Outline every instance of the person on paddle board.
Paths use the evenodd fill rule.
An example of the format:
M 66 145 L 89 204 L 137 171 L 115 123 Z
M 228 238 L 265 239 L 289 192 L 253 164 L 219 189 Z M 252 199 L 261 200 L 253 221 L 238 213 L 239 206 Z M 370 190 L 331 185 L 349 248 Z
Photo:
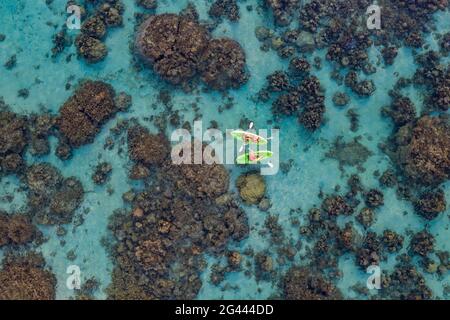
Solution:
M 252 162 L 257 162 L 263 159 L 264 157 L 264 155 L 262 155 L 258 157 L 256 153 L 252 150 L 250 150 L 249 153 L 249 160 Z
M 256 135 L 247 133 L 244 133 L 243 136 L 244 143 L 248 143 L 252 142 L 256 144 L 259 143 L 260 139 L 260 137 Z

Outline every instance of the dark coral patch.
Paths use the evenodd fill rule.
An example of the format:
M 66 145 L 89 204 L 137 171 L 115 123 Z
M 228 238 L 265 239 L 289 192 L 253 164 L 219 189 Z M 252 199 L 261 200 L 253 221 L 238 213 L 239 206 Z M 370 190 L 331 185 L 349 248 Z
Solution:
M 57 119 L 57 126 L 61 134 L 71 146 L 76 147 L 86 144 L 91 143 L 98 132 L 101 125 L 106 121 L 113 116 L 117 109 L 115 105 L 115 93 L 113 88 L 104 82 L 87 80 L 83 82 L 70 98 L 64 103 L 60 110 L 60 113 Z

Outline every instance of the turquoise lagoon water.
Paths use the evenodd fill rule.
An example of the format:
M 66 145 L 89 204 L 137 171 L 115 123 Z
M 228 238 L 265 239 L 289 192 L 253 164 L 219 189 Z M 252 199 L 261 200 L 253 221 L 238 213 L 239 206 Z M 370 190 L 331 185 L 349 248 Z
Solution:
M 126 178 L 130 165 L 126 152 L 118 152 L 118 142 L 112 150 L 104 150 L 103 146 L 113 127 L 122 119 L 135 117 L 152 130 L 157 130 L 147 118 L 162 112 L 164 107 L 157 101 L 158 91 L 168 87 L 149 71 L 137 72 L 132 68 L 132 59 L 128 45 L 133 40 L 134 14 L 143 11 L 136 7 L 133 0 L 125 0 L 124 28 L 109 29 L 106 41 L 109 53 L 105 60 L 95 65 L 88 65 L 77 59 L 74 46 L 68 48 L 56 58 L 51 59 L 52 36 L 66 22 L 65 0 L 54 0 L 48 7 L 43 0 L 0 0 L 1 32 L 8 36 L 0 46 L 0 62 L 4 63 L 13 54 L 17 54 L 17 66 L 10 71 L 0 67 L 0 94 L 15 112 L 26 114 L 48 110 L 56 114 L 61 105 L 71 94 L 73 90 L 65 90 L 66 82 L 76 84 L 79 79 L 87 78 L 100 79 L 112 84 L 117 92 L 124 91 L 133 97 L 133 107 L 126 113 L 121 113 L 103 127 L 93 144 L 78 148 L 70 161 L 61 161 L 53 153 L 57 142 L 52 139 L 52 154 L 39 158 L 26 155 L 30 162 L 47 161 L 58 167 L 65 176 L 77 175 L 88 192 L 76 215 L 85 219 L 81 226 L 66 225 L 67 234 L 63 238 L 56 236 L 56 227 L 39 227 L 49 240 L 39 247 L 57 278 L 57 299 L 67 299 L 75 295 L 66 286 L 66 268 L 73 264 L 80 266 L 83 280 L 94 276 L 102 283 L 97 298 L 107 297 L 103 291 L 109 284 L 112 263 L 102 242 L 111 241 L 107 230 L 108 217 L 117 209 L 125 207 L 121 195 L 130 189 L 141 187 Z M 366 170 L 360 177 L 367 188 L 378 187 L 378 179 L 372 174 L 376 170 L 383 171 L 390 166 L 390 159 L 378 149 L 377 145 L 389 136 L 393 127 L 391 122 L 381 117 L 380 109 L 391 102 L 388 92 L 400 76 L 409 77 L 415 72 L 412 50 L 402 48 L 392 67 L 377 66 L 377 73 L 370 76 L 378 89 L 370 99 L 359 99 L 349 90 L 330 79 L 331 65 L 322 58 L 322 69 L 312 71 L 320 80 L 326 91 L 326 124 L 313 134 L 298 125 L 295 119 L 283 119 L 277 124 L 280 128 L 280 160 L 294 159 L 290 172 L 265 177 L 272 206 L 269 212 L 277 215 L 287 237 L 295 243 L 299 236 L 298 227 L 292 227 L 290 209 L 302 208 L 300 220 L 304 221 L 308 209 L 319 203 L 318 192 L 332 193 L 336 185 L 345 186 L 349 175 L 356 172 L 356 168 L 346 167 L 342 173 L 336 160 L 324 158 L 336 136 L 344 136 L 346 141 L 361 135 L 361 141 L 373 154 L 364 165 Z M 170 88 L 174 109 L 178 109 L 185 120 L 193 121 L 191 103 L 198 102 L 201 112 L 205 129 L 211 120 L 217 120 L 221 129 L 238 127 L 240 119 L 244 117 L 252 120 L 258 128 L 265 128 L 272 118 L 270 102 L 256 102 L 254 98 L 265 83 L 266 76 L 275 70 L 286 69 L 288 60 L 281 60 L 274 51 L 262 52 L 254 30 L 259 25 L 266 25 L 273 19 L 269 14 L 246 10 L 246 6 L 252 4 L 256 9 L 257 1 L 239 1 L 241 17 L 239 23 L 222 22 L 212 33 L 216 36 L 228 36 L 240 42 L 246 52 L 248 69 L 251 75 L 249 82 L 238 90 L 229 91 L 235 106 L 219 114 L 217 109 L 224 104 L 224 97 L 218 92 L 203 92 L 188 94 L 179 89 Z M 209 268 L 202 274 L 203 284 L 198 299 L 237 298 L 267 298 L 277 292 L 276 284 L 265 281 L 259 282 L 241 272 L 230 273 L 219 287 L 208 283 L 210 272 Z M 377 221 L 371 228 L 378 233 L 387 228 L 402 233 L 421 230 L 426 223 L 413 212 L 411 203 L 397 199 L 394 189 L 384 189 L 385 205 L 377 210 Z M 256 206 L 243 206 L 248 217 L 251 230 L 249 237 L 234 247 L 273 251 L 267 237 L 260 234 L 268 213 L 261 212 Z M 0 209 L 15 213 L 25 207 L 26 195 L 16 177 L 5 177 L 0 182 Z M 356 284 L 364 285 L 368 276 L 354 265 L 354 256 L 341 257 L 339 265 L 343 275 L 337 284 L 347 298 L 359 297 L 349 288 Z M 429 223 L 429 231 L 436 236 L 436 250 L 450 250 L 449 211 Z M 99 159 L 110 162 L 114 168 L 107 186 L 95 186 L 91 179 L 92 172 Z M 449 284 L 450 273 L 443 277 L 425 274 L 427 282 L 438 298 L 445 298 L 443 287 Z M 186 7 L 188 0 L 160 0 L 157 13 L 177 12 Z M 342 109 L 334 106 L 331 99 L 337 90 L 347 92 L 352 98 L 350 106 Z M 359 130 L 352 133 L 346 112 L 352 106 L 359 114 Z M 449 30 L 450 12 L 435 15 L 438 32 Z M 201 19 L 206 19 L 210 1 L 199 0 L 195 3 Z M 423 103 L 420 91 L 408 89 L 404 93 L 411 97 L 419 109 Z M 379 48 L 372 47 L 369 55 L 374 65 L 381 57 Z M 389 272 L 395 263 L 393 257 L 381 264 L 382 272 Z M 232 182 L 242 171 L 241 167 L 229 166 Z M 28 99 L 18 98 L 17 91 L 23 88 L 30 89 Z M 437 47 L 436 38 L 432 34 L 426 39 L 432 49 Z M 295 263 L 305 263 L 301 250 L 295 257 Z M 67 260 L 67 253 L 73 249 L 77 257 L 72 261 Z M 443 186 L 447 199 L 450 199 L 450 183 Z M 324 57 L 324 52 L 317 51 L 307 59 L 313 61 L 314 56 Z M 208 267 L 217 262 L 215 257 L 208 257 Z M 7 202 L 6 195 L 12 193 L 15 197 Z M 276 265 L 276 271 L 282 273 L 285 269 Z M 345 217 L 338 223 L 344 223 L 352 218 Z M 68 55 L 74 55 L 69 63 L 65 60 Z M 227 284 L 238 288 L 226 289 Z M 107 189 L 114 189 L 111 195 Z M 59 242 L 65 240 L 64 246 Z

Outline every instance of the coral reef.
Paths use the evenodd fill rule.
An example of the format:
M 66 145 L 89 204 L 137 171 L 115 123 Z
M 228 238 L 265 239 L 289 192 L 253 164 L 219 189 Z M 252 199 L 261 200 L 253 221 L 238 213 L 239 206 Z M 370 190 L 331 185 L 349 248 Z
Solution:
M 200 272 L 204 269 L 203 253 L 218 255 L 225 255 L 228 241 L 238 241 L 246 237 L 248 233 L 247 221 L 243 212 L 232 199 L 218 201 L 218 197 L 226 194 L 229 183 L 228 173 L 222 165 L 173 165 L 169 158 L 164 161 L 152 163 L 155 174 L 152 185 L 131 199 L 133 208 L 130 214 L 119 213 L 115 214 L 110 227 L 118 241 L 113 251 L 116 263 L 112 284 L 108 290 L 110 299 L 194 299 L 201 287 Z M 135 149 L 131 148 L 130 153 Z
M 424 278 L 409 261 L 403 261 L 396 266 L 393 272 L 382 279 L 383 296 L 395 300 L 415 300 L 432 299 L 433 295 L 431 289 L 427 287 Z
M 53 274 L 45 268 L 45 262 L 42 255 L 30 252 L 23 256 L 15 256 L 9 255 L 4 258 L 0 272 L 0 300 L 50 300 L 55 299 L 56 278 Z
M 439 189 L 435 191 L 426 192 L 420 195 L 420 198 L 415 201 L 414 205 L 416 213 L 417 213 L 426 219 L 430 220 L 435 219 L 438 215 L 446 210 L 446 202 L 445 195 L 442 189 Z
M 403 245 L 403 240 L 404 240 L 402 236 L 391 230 L 383 230 L 383 235 L 381 240 L 383 244 L 389 253 L 397 252 L 401 250 Z
M 32 115 L 29 120 L 30 140 L 30 153 L 34 155 L 48 155 L 50 152 L 50 145 L 48 139 L 49 136 L 54 133 L 55 117 L 49 114 Z
M 391 117 L 394 122 L 396 126 L 402 126 L 412 121 L 416 118 L 416 111 L 414 106 L 410 99 L 406 97 L 398 97 L 393 101 L 392 105 L 382 110 L 382 113 L 386 115 Z
M 289 25 L 292 20 L 292 16 L 298 6 L 298 0 L 266 0 L 266 4 L 272 9 L 276 24 L 280 26 L 284 26 Z
M 81 83 L 74 93 L 61 107 L 56 122 L 57 127 L 62 137 L 61 143 L 66 143 L 73 147 L 78 147 L 92 142 L 95 136 L 99 131 L 100 126 L 113 116 L 117 110 L 115 103 L 115 93 L 113 88 L 104 82 L 87 80 Z
M 154 15 L 147 19 L 140 27 L 136 37 L 135 47 L 141 59 L 152 66 L 154 71 L 173 84 L 178 84 L 191 78 L 197 73 L 197 66 L 201 59 L 202 54 L 208 45 L 209 35 L 207 31 L 195 22 L 187 18 L 173 14 Z
M 35 239 L 39 232 L 31 222 L 27 216 L 20 214 L 15 214 L 9 215 L 1 211 L 0 212 L 0 247 L 6 245 L 23 245 L 29 243 Z
M 427 186 L 432 185 L 437 185 L 449 178 L 450 172 L 450 128 L 446 119 L 436 117 L 424 116 L 414 122 L 401 127 L 395 135 L 395 144 L 397 151 L 393 157 L 406 176 L 414 182 L 420 184 Z
M 416 56 L 416 63 L 420 66 L 416 71 L 413 78 L 413 83 L 417 85 L 421 85 L 425 86 L 427 90 L 427 94 L 425 98 L 425 102 L 427 109 L 439 111 L 447 111 L 450 105 L 450 69 L 441 63 L 439 54 L 435 51 L 428 51 L 420 55 Z
M 121 26 L 123 24 L 123 20 L 122 16 L 124 11 L 124 5 L 118 0 L 107 0 L 94 5 L 93 12 L 89 12 L 89 15 L 84 21 L 81 27 L 81 33 L 76 37 L 75 42 L 78 56 L 83 58 L 88 63 L 93 64 L 102 61 L 108 55 L 108 50 L 106 46 L 102 41 L 106 34 L 108 28 Z M 64 34 L 59 34 L 55 39 L 57 43 L 53 51 L 55 55 L 63 50 L 65 45 Z M 84 15 L 88 15 L 88 14 L 84 8 Z
M 375 214 L 373 209 L 365 207 L 366 208 L 362 208 L 360 212 L 356 217 L 357 221 L 366 228 L 370 227 L 374 222 L 375 218 L 374 219 L 374 214 Z
M 342 298 L 340 291 L 319 272 L 314 272 L 306 267 L 291 267 L 283 278 L 281 283 L 283 298 L 289 300 L 338 300 Z
M 146 9 L 156 9 L 158 4 L 157 5 L 157 0 L 136 0 L 137 5 L 141 6 Z
M 447 32 L 447 33 L 443 35 L 441 40 L 440 41 L 440 46 L 444 54 L 449 54 L 450 52 L 450 32 Z
M 101 185 L 105 183 L 109 177 L 112 170 L 112 166 L 110 163 L 106 162 L 102 162 L 97 165 L 93 174 L 92 177 L 93 182 L 98 185 Z
M 384 204 L 384 198 L 383 194 L 380 190 L 376 189 L 370 189 L 365 195 L 365 203 L 370 207 L 375 208 L 380 206 Z
M 102 19 L 98 16 L 93 16 L 91 17 L 85 21 L 81 27 L 81 32 L 86 35 L 97 39 L 101 39 L 105 36 L 106 32 L 106 26 Z
M 61 174 L 58 169 L 47 163 L 39 163 L 31 166 L 27 169 L 26 176 L 26 182 L 28 186 L 28 203 L 31 213 L 40 224 L 62 224 L 69 223 L 72 219 L 74 211 L 79 207 L 83 200 L 84 196 L 84 191 L 80 182 L 75 177 L 64 178 Z
M 429 253 L 434 251 L 434 246 L 435 240 L 434 238 L 428 231 L 424 230 L 413 235 L 413 236 L 410 243 L 410 247 L 413 253 L 419 254 L 421 256 L 427 256 Z
M 169 153 L 168 142 L 164 135 L 160 134 L 156 135 L 150 134 L 147 129 L 139 125 L 137 125 L 128 129 L 128 145 L 130 157 L 133 161 L 139 162 L 146 166 L 157 165 L 161 165 L 167 157 Z
M 203 81 L 213 89 L 224 90 L 230 88 L 238 88 L 247 81 L 248 75 L 245 70 L 245 54 L 237 41 L 226 38 L 210 40 L 210 33 L 187 15 L 163 14 L 150 17 L 141 24 L 137 33 L 135 41 L 135 50 L 141 60 L 152 67 L 154 71 L 166 80 L 173 84 L 180 84 L 185 83 L 200 73 Z
M 361 168 L 368 158 L 374 154 L 360 143 L 358 138 L 356 138 L 350 142 L 344 142 L 341 136 L 336 139 L 336 140 L 330 150 L 324 155 L 328 158 L 334 159 L 339 162 L 339 166 L 342 170 L 344 166 L 350 166 L 354 167 Z
M 311 67 L 309 63 L 306 59 L 298 57 L 295 57 L 290 61 L 289 66 L 289 71 L 293 74 L 297 76 L 306 74 L 310 72 Z
M 343 196 L 330 196 L 325 199 L 322 204 L 322 208 L 324 212 L 328 214 L 330 216 L 345 215 L 349 215 L 353 213 L 353 210 L 342 197 Z
M 27 119 L 9 111 L 0 111 L 0 175 L 7 173 L 19 173 L 24 170 L 25 163 L 24 165 L 23 154 L 28 143 L 27 134 L 28 134 Z
M 238 21 L 240 17 L 239 12 L 239 8 L 237 4 L 236 0 L 216 0 L 211 6 L 208 12 L 209 15 L 213 18 L 220 18 L 225 17 L 229 19 L 231 21 Z
M 393 64 L 395 59 L 398 54 L 398 50 L 397 47 L 392 46 L 390 47 L 386 47 L 382 49 L 382 54 L 384 61 L 386 65 L 391 65 Z
M 249 172 L 241 175 L 236 181 L 236 185 L 239 191 L 239 194 L 242 199 L 245 202 L 249 204 L 255 204 L 259 203 L 264 196 L 266 189 L 265 182 L 262 176 L 254 172 Z
M 82 33 L 76 38 L 75 43 L 77 50 L 78 55 L 85 59 L 89 63 L 96 63 L 103 60 L 107 55 L 108 51 L 106 45 L 99 40 L 93 37 L 91 37 L 83 33 Z
M 201 79 L 210 87 L 217 90 L 224 90 L 228 88 L 232 88 L 237 89 L 248 81 L 248 75 L 245 70 L 246 61 L 245 60 L 245 54 L 239 44 L 239 43 L 231 39 L 225 38 L 220 39 L 214 39 L 210 41 L 202 56 L 200 65 Z
M 394 187 L 397 183 L 397 178 L 394 171 L 391 169 L 387 169 L 387 170 L 383 172 L 379 179 L 380 184 L 385 187 Z
M 314 75 L 305 79 L 301 84 L 299 88 L 299 93 L 301 96 L 302 103 L 304 104 L 304 108 L 300 115 L 298 119 L 301 124 L 307 129 L 313 131 L 318 129 L 322 125 L 323 121 L 323 116 L 325 112 L 324 95 L 323 89 L 321 85 L 319 80 Z
M 348 104 L 350 100 L 349 96 L 347 94 L 340 92 L 336 92 L 338 93 L 334 94 L 332 99 L 335 105 L 340 106 L 344 106 Z
M 357 265 L 365 270 L 368 266 L 373 265 L 379 265 L 381 259 L 382 249 L 382 245 L 380 240 L 374 232 L 367 232 L 361 247 L 357 249 L 356 254 L 356 259 Z

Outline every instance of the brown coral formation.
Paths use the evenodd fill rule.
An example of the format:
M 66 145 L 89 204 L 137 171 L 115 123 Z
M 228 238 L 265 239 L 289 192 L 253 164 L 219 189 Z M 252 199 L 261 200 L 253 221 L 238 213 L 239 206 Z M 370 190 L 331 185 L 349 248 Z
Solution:
M 383 296 L 395 300 L 425 300 L 433 298 L 433 294 L 430 288 L 426 284 L 425 279 L 421 273 L 416 269 L 406 257 L 402 257 L 408 261 L 403 261 L 396 266 L 393 272 L 382 279 Z
M 428 231 L 424 230 L 415 234 L 414 234 L 411 240 L 410 245 L 412 252 L 421 256 L 426 256 L 430 253 L 434 251 L 434 247 L 435 239 Z
M 28 142 L 27 136 L 28 132 L 27 123 L 27 119 L 9 111 L 0 111 L 0 175 L 7 173 L 20 173 L 24 167 L 24 161 L 22 157 Z
M 266 188 L 264 178 L 260 175 L 254 172 L 251 172 L 240 175 L 236 182 L 237 189 L 238 187 L 240 197 L 248 204 L 255 204 L 259 203 L 264 196 Z
M 141 25 L 136 38 L 135 46 L 138 53 L 143 60 L 151 65 L 156 72 L 171 83 L 178 84 L 193 77 L 196 73 L 198 64 L 202 54 L 208 45 L 209 35 L 207 31 L 195 22 L 187 18 L 173 14 L 164 14 L 152 16 Z
M 435 191 L 431 191 L 423 193 L 420 197 L 414 204 L 416 213 L 417 213 L 426 219 L 429 220 L 435 219 L 438 215 L 446 210 L 446 202 L 445 195 L 442 189 L 439 189 Z
M 216 0 L 211 6 L 208 12 L 209 15 L 213 18 L 220 18 L 225 17 L 234 22 L 234 21 L 238 21 L 240 17 L 239 11 L 239 7 L 236 0 Z
M 55 299 L 56 278 L 51 272 L 45 269 L 45 262 L 42 256 L 35 253 L 29 253 L 24 256 L 6 256 L 3 261 L 2 267 L 0 270 L 0 300 L 51 300 Z
M 397 146 L 396 161 L 407 177 L 419 184 L 427 186 L 430 185 L 437 185 L 449 178 L 450 172 L 450 128 L 447 120 L 443 118 L 424 116 L 416 121 L 414 124 L 409 124 L 400 128 L 395 137 L 395 142 Z
M 151 16 L 143 22 L 138 31 L 135 41 L 135 49 L 140 59 L 152 67 L 154 71 L 166 80 L 173 84 L 183 84 L 201 72 L 201 77 L 207 85 L 214 89 L 223 90 L 230 88 L 238 88 L 247 81 L 248 76 L 245 71 L 245 54 L 237 41 L 225 38 L 210 40 L 210 33 L 203 27 L 186 15 L 165 14 Z
M 325 110 L 324 97 L 324 90 L 317 77 L 311 76 L 307 73 L 302 72 L 302 81 L 296 85 L 290 82 L 289 75 L 282 71 L 276 71 L 267 77 L 268 83 L 267 88 L 263 90 L 260 94 L 268 95 L 271 92 L 287 92 L 279 95 L 272 105 L 272 112 L 276 114 L 293 115 L 298 117 L 298 121 L 307 129 L 311 131 L 317 130 L 323 123 Z
M 326 212 L 329 216 L 348 215 L 352 214 L 353 213 L 353 209 L 348 205 L 345 199 L 341 196 L 329 196 L 323 201 L 322 206 L 323 211 Z
M 0 211 L 0 247 L 6 245 L 21 245 L 29 243 L 34 240 L 38 232 L 34 225 L 31 222 L 29 218 L 24 215 L 20 214 L 7 215 L 6 213 Z
M 106 57 L 107 53 L 107 48 L 105 44 L 100 41 L 100 40 L 90 36 L 82 33 L 75 39 L 75 44 L 77 48 L 77 54 L 85 59 L 88 63 L 96 63 L 102 60 Z
M 133 161 L 139 162 L 146 166 L 157 165 L 161 165 L 167 157 L 169 153 L 168 142 L 163 134 L 154 135 L 149 133 L 147 129 L 139 125 L 131 127 L 128 131 L 128 145 L 130 157 Z
M 292 16 L 298 6 L 298 0 L 266 0 L 267 5 L 272 9 L 276 24 L 282 26 L 289 25 L 292 20 Z
M 83 58 L 87 62 L 91 64 L 102 61 L 108 55 L 108 49 L 102 40 L 105 36 L 108 28 L 113 27 L 121 26 L 123 22 L 122 16 L 124 11 L 124 7 L 120 0 L 110 0 L 106 1 L 101 1 L 104 3 L 95 3 L 93 10 L 81 26 L 81 33 L 75 38 L 75 44 L 78 56 Z M 57 52 L 64 49 L 64 43 L 59 44 L 60 50 L 57 45 L 54 50 Z M 58 42 L 64 42 L 63 35 L 59 35 L 55 40 L 59 38 Z
M 113 281 L 109 291 L 110 298 L 119 299 L 194 299 L 201 287 L 200 272 L 204 269 L 203 254 L 225 255 L 228 242 L 241 240 L 248 235 L 247 221 L 244 213 L 230 197 L 220 201 L 216 200 L 219 196 L 225 195 L 228 189 L 229 179 L 226 169 L 221 165 L 216 164 L 210 165 L 174 165 L 169 158 L 159 162 L 153 162 L 152 169 L 155 175 L 152 185 L 132 199 L 132 212 L 126 215 L 116 214 L 110 226 L 118 242 L 113 253 L 117 261 L 113 276 Z M 133 153 L 132 147 L 129 153 Z
M 416 116 L 416 111 L 414 106 L 410 99 L 406 97 L 396 97 L 392 104 L 389 108 L 384 108 L 383 113 L 391 117 L 394 122 L 396 126 L 402 126 L 414 120 Z
M 84 197 L 84 191 L 80 182 L 75 177 L 64 178 L 56 168 L 47 163 L 39 163 L 31 166 L 27 169 L 26 176 L 26 182 L 28 186 L 28 203 L 32 214 L 39 224 L 60 224 L 69 223 L 72 219 L 73 214 L 77 208 L 81 205 Z
M 94 81 L 88 80 L 80 84 L 80 85 L 74 93 L 63 105 L 60 109 L 57 121 L 57 126 L 61 135 L 67 143 L 74 147 L 78 147 L 85 144 L 91 143 L 98 132 L 101 125 L 114 115 L 117 110 L 114 99 L 115 95 L 114 89 L 110 85 L 100 81 Z
M 343 298 L 340 291 L 319 272 L 312 272 L 308 267 L 291 267 L 282 280 L 282 285 L 283 298 L 289 300 L 338 300 Z
M 245 58 L 245 54 L 238 42 L 227 38 L 211 39 L 200 61 L 204 61 L 200 67 L 202 80 L 210 87 L 217 90 L 224 90 L 228 88 L 238 88 L 247 82 L 248 76 L 245 70 L 246 61 Z

